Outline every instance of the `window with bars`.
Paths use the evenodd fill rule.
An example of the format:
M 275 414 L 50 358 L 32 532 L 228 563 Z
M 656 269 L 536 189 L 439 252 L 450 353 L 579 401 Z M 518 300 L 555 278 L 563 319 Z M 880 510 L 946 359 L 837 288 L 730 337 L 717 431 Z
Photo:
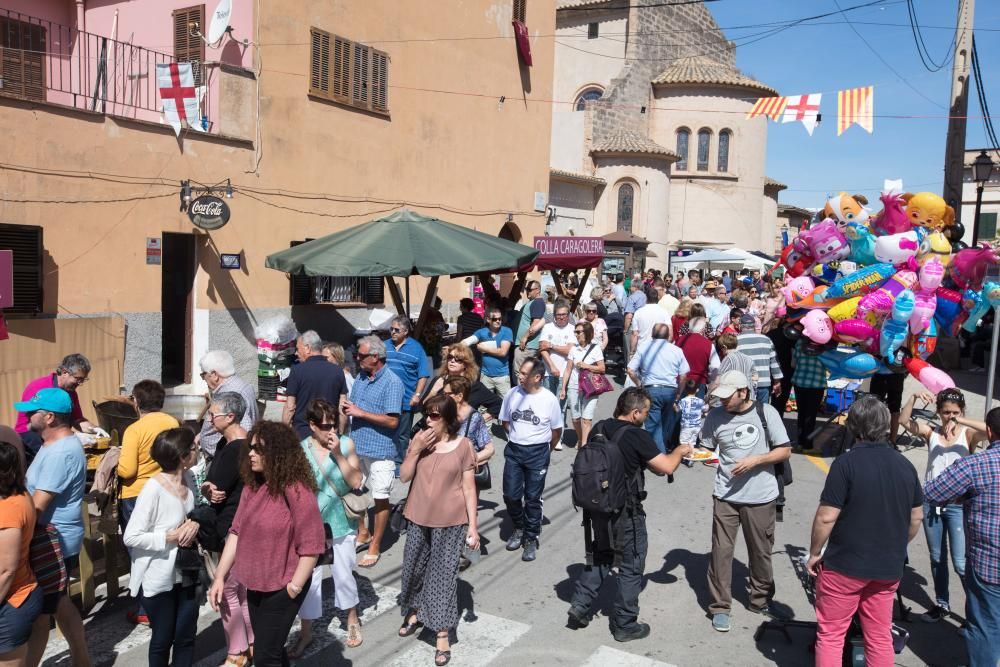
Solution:
M 380 305 L 384 303 L 384 280 L 377 276 L 369 277 L 365 276 L 347 277 L 290 275 L 290 305 L 305 305 L 325 303 L 340 305 Z M 307 239 L 303 241 L 294 241 L 289 244 L 293 247 L 314 239 Z
M 205 44 L 200 35 L 207 31 L 204 5 L 198 5 L 173 11 L 174 43 L 174 56 L 177 62 L 191 62 L 195 86 L 200 86 L 204 84 L 204 80 L 202 64 L 205 60 Z
M 44 62 L 46 47 L 46 31 L 43 26 L 0 16 L 0 93 L 37 101 L 45 101 L 45 69 Z
M 707 129 L 702 129 L 698 131 L 697 140 L 697 171 L 708 171 L 709 165 L 709 159 L 711 138 L 712 132 Z
M 716 171 L 725 173 L 729 171 L 729 159 L 732 134 L 731 130 L 725 129 L 720 132 L 718 142 L 718 147 L 717 164 Z
M 0 250 L 12 250 L 13 286 L 13 306 L 3 310 L 7 313 L 39 314 L 43 309 L 43 229 L 39 226 L 8 224 L 0 224 Z
M 387 53 L 316 28 L 311 29 L 309 94 L 377 113 L 388 114 L 388 69 L 389 57 Z
M 679 128 L 676 134 L 676 152 L 680 159 L 676 162 L 675 169 L 677 170 L 684 171 L 688 169 L 688 160 L 690 131 L 686 128 Z
M 588 24 L 588 39 L 595 39 L 599 37 L 599 23 L 595 23 Z
M 513 0 L 513 6 L 512 19 L 519 21 L 522 23 L 526 23 L 526 4 L 527 0 Z
M 617 230 L 632 232 L 634 202 L 634 187 L 628 183 L 624 183 L 619 187 L 618 194 L 617 225 Z

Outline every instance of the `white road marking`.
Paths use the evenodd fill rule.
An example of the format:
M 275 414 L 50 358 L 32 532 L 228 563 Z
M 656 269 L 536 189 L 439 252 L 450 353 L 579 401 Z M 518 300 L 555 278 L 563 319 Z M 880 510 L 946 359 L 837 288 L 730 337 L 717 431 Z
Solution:
M 632 654 L 605 646 L 601 646 L 580 667 L 606 667 L 611 664 L 617 667 L 675 667 L 677 666 L 645 657 Z
M 458 642 L 452 644 L 452 665 L 487 665 L 530 629 L 529 625 L 494 616 L 480 612 L 474 622 L 460 621 L 457 631 Z M 410 667 L 423 664 L 433 664 L 435 647 L 422 641 L 417 641 L 412 648 L 384 665 L 384 667 Z

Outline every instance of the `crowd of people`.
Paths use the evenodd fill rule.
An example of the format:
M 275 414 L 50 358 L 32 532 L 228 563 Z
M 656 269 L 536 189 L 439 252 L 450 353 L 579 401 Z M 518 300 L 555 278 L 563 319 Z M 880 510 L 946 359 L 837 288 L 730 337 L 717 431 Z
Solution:
M 163 412 L 166 389 L 153 379 L 137 382 L 128 397 L 139 417 L 124 432 L 113 460 L 118 518 L 131 561 L 129 621 L 151 626 L 150 665 L 192 663 L 202 580 L 208 578 L 207 600 L 221 615 L 227 646 L 225 665 L 286 665 L 307 650 L 322 609 L 322 582 L 329 567 L 336 608 L 345 612 L 347 649 L 364 643 L 354 569 L 378 564 L 390 525 L 406 532 L 400 588 L 401 639 L 425 628 L 435 634 L 435 665 L 451 661 L 451 632 L 458 623 L 457 581 L 460 570 L 479 559 L 479 491 L 490 487 L 495 434 L 505 439 L 501 489 L 510 527 L 500 538 L 528 564 L 541 556 L 545 482 L 554 451 L 611 443 L 621 464 L 609 467 L 607 486 L 623 500 L 612 510 L 585 510 L 584 566 L 567 612 L 570 629 L 589 625 L 601 586 L 612 573 L 617 590 L 610 630 L 622 643 L 650 635 L 638 609 L 647 549 L 644 471 L 667 477 L 705 451 L 714 466 L 708 614 L 715 631 L 731 631 L 733 549 L 741 529 L 749 555 L 749 612 L 780 620 L 771 560 L 776 522 L 781 521 L 793 450 L 810 449 L 827 372 L 804 347 L 785 336 L 784 301 L 775 282 L 751 272 L 702 279 L 700 272 L 662 276 L 652 273 L 594 287 L 577 311 L 564 297 L 545 302 L 538 280 L 525 282 L 519 308 L 488 304 L 481 319 L 464 303 L 457 341 L 443 347 L 437 371 L 404 316 L 392 319 L 388 341 L 372 334 L 358 340 L 351 369 L 340 344 L 326 343 L 313 330 L 300 333 L 280 421 L 262 419 L 252 385 L 239 378 L 229 352 L 210 350 L 199 363 L 211 397 L 199 428 L 192 429 Z M 892 665 L 892 597 L 902 576 L 908 543 L 923 524 L 929 549 L 936 605 L 921 617 L 931 623 L 950 615 L 948 556 L 966 591 L 965 637 L 972 665 L 995 665 L 1000 653 L 1000 452 L 1000 408 L 983 423 L 965 417 L 965 399 L 958 390 L 902 398 L 902 376 L 892 376 L 853 404 L 846 424 L 857 440 L 831 467 L 814 520 L 807 569 L 816 579 L 817 665 L 837 665 L 854 615 L 860 616 L 868 665 Z M 76 353 L 24 389 L 16 431 L 0 430 L 0 550 L 0 664 L 39 664 L 53 618 L 68 642 L 73 665 L 90 665 L 82 619 L 67 595 L 67 575 L 79 566 L 87 465 L 79 435 L 96 429 L 83 415 L 76 392 L 91 370 L 86 358 Z M 597 398 L 608 391 L 612 339 L 607 319 L 620 314 L 625 382 L 610 419 L 596 421 Z M 926 483 L 892 446 L 898 425 L 928 445 Z M 793 387 L 799 412 L 794 442 L 781 419 Z M 933 428 L 915 417 L 916 405 L 933 404 L 942 425 Z M 409 485 L 405 500 L 392 505 L 397 484 Z M 302 623 L 296 642 L 287 644 L 296 616 Z

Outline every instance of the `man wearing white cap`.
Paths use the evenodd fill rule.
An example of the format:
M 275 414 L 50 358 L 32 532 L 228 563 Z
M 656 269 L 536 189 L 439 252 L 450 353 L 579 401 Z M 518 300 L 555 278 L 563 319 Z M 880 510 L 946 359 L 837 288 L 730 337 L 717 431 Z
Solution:
M 712 547 L 708 578 L 711 601 L 709 607 L 714 629 L 723 633 L 730 629 L 732 562 L 737 533 L 741 527 L 748 547 L 750 578 L 750 612 L 771 616 L 770 602 L 775 590 L 771 560 L 779 489 L 773 465 L 786 461 L 791 453 L 789 440 L 780 415 L 771 405 L 756 403 L 748 378 L 740 370 L 722 373 L 718 386 L 710 393 L 723 404 L 709 412 L 702 429 L 702 445 L 717 450 L 719 461 L 714 485 Z

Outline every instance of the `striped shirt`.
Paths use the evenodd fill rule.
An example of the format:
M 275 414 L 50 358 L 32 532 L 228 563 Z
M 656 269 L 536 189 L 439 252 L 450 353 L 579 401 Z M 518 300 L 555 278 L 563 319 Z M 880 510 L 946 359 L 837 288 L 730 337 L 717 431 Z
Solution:
M 743 333 L 738 336 L 738 351 L 752 359 L 758 374 L 758 386 L 768 386 L 772 381 L 783 379 L 783 374 L 777 359 L 773 343 L 767 336 L 757 333 Z
M 759 378 L 756 373 L 754 361 L 748 356 L 739 351 L 733 350 L 726 353 L 726 355 L 722 360 L 719 369 L 720 376 L 728 371 L 736 370 L 744 374 L 751 384 L 751 388 L 755 390 L 759 384 Z
M 793 350 L 793 361 L 794 369 L 792 377 L 792 382 L 794 386 L 806 388 L 820 388 L 825 389 L 827 385 L 827 372 L 818 355 L 811 355 L 804 352 L 805 342 L 800 339 L 796 344 Z

